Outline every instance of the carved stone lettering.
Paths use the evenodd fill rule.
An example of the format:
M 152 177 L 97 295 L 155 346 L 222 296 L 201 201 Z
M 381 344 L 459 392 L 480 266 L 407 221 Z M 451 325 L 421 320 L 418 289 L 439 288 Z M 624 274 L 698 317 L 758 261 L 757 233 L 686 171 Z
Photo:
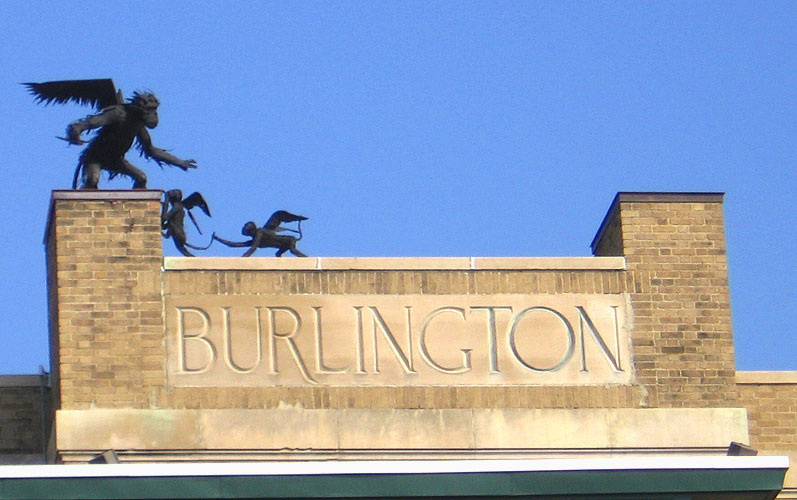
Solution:
M 335 369 L 327 367 L 324 362 L 322 324 L 321 307 L 313 307 L 315 323 L 315 330 L 314 328 L 316 342 L 315 361 L 315 372 L 321 374 L 337 374 L 346 373 L 348 369 L 346 367 L 338 369 Z
M 631 312 L 625 295 L 505 295 L 488 296 L 446 295 L 279 295 L 184 295 L 167 297 L 167 341 L 169 380 L 171 386 L 293 386 L 314 385 L 346 386 L 415 385 L 526 385 L 626 384 L 634 380 L 628 329 Z
M 412 366 L 412 348 L 411 319 L 410 315 L 411 307 L 405 307 L 407 315 L 406 325 L 407 349 L 409 356 L 404 352 L 380 313 L 376 307 L 368 307 L 373 316 L 373 349 L 374 373 L 380 373 L 379 366 L 379 362 L 380 356 L 378 351 L 378 347 L 377 331 L 380 331 L 387 342 L 396 359 L 407 374 L 416 373 Z
M 225 350 L 225 360 L 230 370 L 237 373 L 247 373 L 251 372 L 259 366 L 262 354 L 262 337 L 260 315 L 260 308 L 254 308 L 256 330 L 256 334 L 243 339 L 254 343 L 252 346 L 243 346 L 242 350 L 254 353 L 255 361 L 248 367 L 244 367 L 237 364 L 233 358 L 233 349 L 232 330 L 230 318 L 230 307 L 221 309 L 223 322 L 222 326 Z
M 214 344 L 205 337 L 209 332 L 210 322 L 208 314 L 203 309 L 192 307 L 176 307 L 175 311 L 177 314 L 177 337 L 176 342 L 178 346 L 178 373 L 200 373 L 205 371 L 215 364 L 216 356 L 216 350 Z M 203 347 L 207 350 L 206 359 L 202 360 L 203 356 L 200 352 L 191 357 L 195 359 L 199 358 L 198 367 L 194 368 L 189 368 L 188 364 L 187 341 L 194 341 L 200 343 L 200 351 Z M 197 329 L 191 329 L 187 324 L 186 316 L 192 316 L 192 315 L 199 318 L 201 326 Z
M 465 320 L 464 308 L 454 307 L 442 307 L 435 310 L 427 316 L 421 329 L 420 345 L 424 360 L 434 369 L 442 373 L 453 374 L 458 374 L 465 373 L 471 370 L 471 349 L 460 349 L 462 356 L 462 362 L 460 366 L 456 367 L 448 368 L 436 362 L 429 353 L 428 345 L 426 340 L 427 336 L 427 330 L 432 319 L 444 313 L 453 313 Z

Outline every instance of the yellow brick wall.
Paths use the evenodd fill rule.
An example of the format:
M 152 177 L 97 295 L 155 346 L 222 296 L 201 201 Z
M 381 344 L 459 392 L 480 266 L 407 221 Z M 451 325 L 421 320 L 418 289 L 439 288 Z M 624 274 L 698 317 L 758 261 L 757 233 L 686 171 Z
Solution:
M 740 404 L 747 408 L 750 431 L 750 445 L 757 450 L 790 450 L 797 451 L 797 372 L 740 372 L 737 377 Z
M 51 336 L 56 338 L 52 348 L 53 380 L 58 405 L 62 408 L 85 408 L 90 406 L 143 408 L 152 405 L 155 391 L 164 384 L 163 322 L 160 271 L 162 262 L 159 191 L 130 191 L 118 192 L 96 191 L 58 191 L 53 194 L 47 241 L 50 284 L 57 289 L 56 308 L 51 295 L 50 320 Z
M 593 245 L 595 255 L 622 255 L 626 257 L 628 280 L 635 284 L 631 297 L 635 318 L 633 341 L 638 381 L 648 388 L 651 407 L 711 407 L 736 405 L 735 368 L 730 310 L 721 194 L 639 193 L 619 193 Z

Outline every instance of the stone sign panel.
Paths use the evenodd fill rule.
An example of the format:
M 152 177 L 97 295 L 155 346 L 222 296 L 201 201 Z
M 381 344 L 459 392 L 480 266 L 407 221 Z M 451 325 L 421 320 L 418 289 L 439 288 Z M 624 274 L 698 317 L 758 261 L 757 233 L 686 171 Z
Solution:
M 633 373 L 630 352 L 631 313 L 627 296 L 590 294 L 534 295 L 173 295 L 166 298 L 166 317 L 169 385 L 176 386 L 314 386 L 548 385 L 631 384 Z

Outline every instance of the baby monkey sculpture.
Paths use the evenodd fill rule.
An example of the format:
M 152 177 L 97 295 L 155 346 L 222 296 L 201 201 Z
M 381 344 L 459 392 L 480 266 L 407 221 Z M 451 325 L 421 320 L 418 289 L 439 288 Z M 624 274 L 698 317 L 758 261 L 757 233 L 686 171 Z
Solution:
M 276 257 L 281 257 L 287 250 L 297 257 L 307 257 L 296 248 L 296 243 L 302 238 L 301 227 L 301 221 L 307 220 L 307 217 L 292 214 L 286 211 L 281 210 L 274 212 L 263 227 L 259 227 L 252 221 L 246 223 L 242 229 L 242 234 L 251 238 L 248 242 L 234 242 L 220 238 L 214 234 L 212 238 L 229 247 L 251 247 L 244 253 L 243 257 L 251 256 L 258 248 L 277 248 Z M 298 221 L 298 231 L 280 226 L 280 223 Z M 298 237 L 276 234 L 282 231 L 289 231 L 298 233 Z
M 100 112 L 67 125 L 66 137 L 58 137 L 74 145 L 87 144 L 80 136 L 85 131 L 98 130 L 81 154 L 73 178 L 72 189 L 76 189 L 81 169 L 84 189 L 97 189 L 101 171 L 106 170 L 111 178 L 122 175 L 133 178 L 133 189 L 146 189 L 147 175 L 124 158 L 135 141 L 142 156 L 156 161 L 159 166 L 164 163 L 188 170 L 197 166 L 193 159 L 183 160 L 153 145 L 147 129 L 154 129 L 158 124 L 158 108 L 160 103 L 152 92 L 135 92 L 125 103 L 121 91 L 117 91 L 112 79 L 94 79 L 90 80 L 70 80 L 23 84 L 35 98 L 36 102 L 65 104 L 70 101 L 82 105 L 90 105 Z
M 163 237 L 172 239 L 177 249 L 184 255 L 190 257 L 194 256 L 186 247 L 198 250 L 206 250 L 210 245 L 203 247 L 194 246 L 188 243 L 184 225 L 185 216 L 186 212 L 200 234 L 203 234 L 190 210 L 198 206 L 206 215 L 210 216 L 210 211 L 206 202 L 200 193 L 196 192 L 183 199 L 181 190 L 173 189 L 165 193 L 161 213 L 161 227 L 163 231 Z

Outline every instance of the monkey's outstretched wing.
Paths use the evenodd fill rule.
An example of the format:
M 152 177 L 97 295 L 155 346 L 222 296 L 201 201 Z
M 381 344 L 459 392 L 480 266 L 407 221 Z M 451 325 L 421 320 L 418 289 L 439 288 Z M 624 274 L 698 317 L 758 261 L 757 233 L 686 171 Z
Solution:
M 182 200 L 182 204 L 192 222 L 200 234 L 203 234 L 191 210 L 192 208 L 199 207 L 206 215 L 211 216 L 210 211 L 206 202 L 200 193 L 195 192 Z
M 283 222 L 289 222 L 307 220 L 307 217 L 302 216 L 293 214 L 284 210 L 280 210 L 273 213 L 266 223 L 264 228 L 268 230 L 276 231 L 280 230 L 279 225 Z
M 35 98 L 36 102 L 48 105 L 54 102 L 60 104 L 72 102 L 82 105 L 90 105 L 99 110 L 111 106 L 124 103 L 121 92 L 117 92 L 112 79 L 91 79 L 87 80 L 68 80 L 37 83 L 22 83 Z
M 209 207 L 207 203 L 199 192 L 194 192 L 183 200 L 183 204 L 185 208 L 189 210 L 198 206 L 207 216 L 211 216 Z

